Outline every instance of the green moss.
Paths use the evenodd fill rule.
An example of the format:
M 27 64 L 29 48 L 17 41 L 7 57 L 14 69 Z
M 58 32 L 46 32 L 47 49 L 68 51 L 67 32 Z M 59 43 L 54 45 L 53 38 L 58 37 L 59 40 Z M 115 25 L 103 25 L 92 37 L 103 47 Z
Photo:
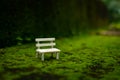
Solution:
M 23 79 L 30 80 L 55 80 L 96 80 L 100 79 L 102 80 L 106 80 L 111 78 L 111 80 L 114 79 L 120 79 L 119 77 L 119 73 L 120 73 L 118 69 L 120 68 L 120 53 L 120 41 L 119 43 L 120 38 L 119 37 L 107 36 L 85 36 L 87 37 L 75 36 L 77 37 L 65 38 L 57 40 L 57 47 L 61 49 L 60 59 L 58 60 L 56 60 L 54 56 L 54 58 L 49 57 L 51 56 L 50 54 L 46 54 L 45 56 L 45 60 L 43 63 L 40 58 L 36 58 L 35 55 L 35 44 L 29 44 L 16 46 L 10 47 L 4 49 L 4 54 L 1 54 L 0 63 L 1 67 L 0 68 L 0 74 L 1 74 L 0 78 L 3 80 L 19 80 Z

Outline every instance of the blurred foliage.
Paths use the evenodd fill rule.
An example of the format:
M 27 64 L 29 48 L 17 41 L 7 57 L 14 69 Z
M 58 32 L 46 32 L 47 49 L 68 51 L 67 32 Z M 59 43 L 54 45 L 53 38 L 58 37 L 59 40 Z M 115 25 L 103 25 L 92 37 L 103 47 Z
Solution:
M 102 0 L 104 3 L 105 1 L 105 3 L 107 6 L 109 13 L 110 21 L 115 22 L 119 22 L 120 20 L 120 7 L 119 3 L 120 5 L 120 0 Z
M 120 31 L 120 23 L 118 22 L 114 23 L 116 22 L 110 24 L 110 29 L 115 29 L 116 31 Z
M 100 1 L 102 0 L 90 0 L 92 1 L 86 0 L 42 0 L 1 0 L 0 3 L 0 11 L 1 9 L 0 18 L 0 45 L 1 43 L 0 47 L 4 47 L 12 45 L 30 42 L 35 41 L 33 40 L 37 37 L 66 37 L 80 34 L 84 32 L 89 32 L 90 30 L 99 28 L 106 25 L 108 21 L 108 15 L 106 6 Z

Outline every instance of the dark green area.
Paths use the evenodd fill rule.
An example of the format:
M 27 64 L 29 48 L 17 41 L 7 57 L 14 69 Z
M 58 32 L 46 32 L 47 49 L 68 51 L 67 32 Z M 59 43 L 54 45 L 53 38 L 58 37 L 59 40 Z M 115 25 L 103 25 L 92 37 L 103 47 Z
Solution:
M 83 33 L 89 32 L 91 30 L 100 28 L 106 26 L 108 22 L 108 13 L 106 5 L 100 0 L 90 0 L 92 1 L 86 0 L 1 0 L 0 3 L 0 46 L 1 48 L 4 47 L 18 44 L 30 42 L 33 42 L 36 37 L 66 37 L 76 35 Z
M 119 22 L 120 20 L 120 7 L 119 3 L 120 5 L 120 0 L 102 0 L 107 6 L 107 7 L 109 14 L 109 18 L 110 22 Z
M 55 55 L 54 54 L 54 58 L 49 57 L 52 55 L 48 54 L 45 54 L 45 60 L 43 63 L 40 58 L 36 58 L 35 55 L 35 44 L 28 44 L 19 46 L 15 46 L 2 49 L 0 49 L 0 62 L 0 79 L 3 80 L 120 80 L 119 73 L 120 75 L 120 41 L 119 43 L 120 37 L 106 36 L 75 36 L 77 37 L 65 38 L 57 39 L 57 46 L 60 50 L 61 49 L 60 59 L 58 60 L 55 59 Z

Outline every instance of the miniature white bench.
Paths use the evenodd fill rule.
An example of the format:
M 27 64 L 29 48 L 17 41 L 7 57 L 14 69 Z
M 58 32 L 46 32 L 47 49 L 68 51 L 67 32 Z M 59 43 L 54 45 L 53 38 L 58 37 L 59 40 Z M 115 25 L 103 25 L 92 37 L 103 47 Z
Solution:
M 59 59 L 59 54 L 60 50 L 56 48 L 53 47 L 57 44 L 53 41 L 55 41 L 55 38 L 36 38 L 35 41 L 37 42 L 36 45 L 37 49 L 36 50 L 36 57 L 39 57 L 39 54 L 41 54 L 41 60 L 44 61 L 44 54 L 47 53 L 52 53 L 53 56 L 53 53 L 56 53 L 56 59 Z M 47 47 L 49 48 L 46 48 Z

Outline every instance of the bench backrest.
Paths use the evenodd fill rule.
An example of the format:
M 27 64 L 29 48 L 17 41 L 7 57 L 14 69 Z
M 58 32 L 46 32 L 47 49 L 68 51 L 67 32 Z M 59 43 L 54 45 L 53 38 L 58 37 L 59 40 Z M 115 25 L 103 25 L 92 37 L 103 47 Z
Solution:
M 55 39 L 56 38 L 37 38 L 34 40 L 38 43 L 36 43 L 36 47 L 39 49 L 42 47 L 49 47 L 53 48 L 56 44 L 54 43 Z

